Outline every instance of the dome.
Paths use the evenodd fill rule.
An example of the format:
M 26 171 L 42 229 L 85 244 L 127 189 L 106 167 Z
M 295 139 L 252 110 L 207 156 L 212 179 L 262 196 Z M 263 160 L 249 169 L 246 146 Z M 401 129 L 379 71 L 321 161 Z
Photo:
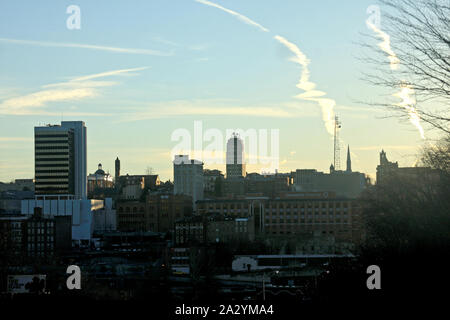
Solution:
M 103 169 L 102 168 L 102 164 L 100 163 L 99 162 L 98 169 L 95 173 L 97 175 L 105 175 L 105 173 Z

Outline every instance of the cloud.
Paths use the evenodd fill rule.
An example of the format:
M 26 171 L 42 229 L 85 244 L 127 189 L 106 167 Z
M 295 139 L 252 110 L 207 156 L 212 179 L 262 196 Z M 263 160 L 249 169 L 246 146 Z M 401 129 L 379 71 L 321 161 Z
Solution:
M 49 103 L 55 102 L 76 101 L 83 99 L 96 97 L 101 94 L 96 88 L 118 84 L 116 82 L 106 81 L 92 81 L 92 79 L 129 74 L 132 72 L 143 70 L 148 67 L 141 67 L 139 68 L 121 69 L 78 77 L 76 77 L 69 81 L 58 83 L 45 85 L 41 87 L 43 90 L 21 96 L 12 97 L 2 101 L 0 104 L 0 114 L 11 115 L 54 115 L 55 113 L 42 110 Z M 83 113 L 85 115 L 96 115 L 93 113 Z M 81 115 L 81 113 L 71 113 L 75 115 Z M 69 116 L 70 112 L 65 114 Z
M 162 37 L 154 37 L 153 40 L 155 41 L 163 44 L 172 46 L 177 47 L 179 46 L 179 44 L 175 42 L 168 40 Z
M 124 115 L 119 122 L 128 122 L 152 119 L 167 118 L 177 116 L 209 115 L 210 116 L 248 116 L 257 117 L 286 118 L 312 116 L 316 115 L 314 111 L 298 104 L 292 102 L 277 104 L 276 106 L 270 105 L 261 105 L 257 106 L 251 105 L 241 106 L 243 105 L 237 105 L 232 102 L 225 103 L 204 99 L 206 100 L 176 100 L 165 102 L 152 103 L 147 105 L 144 111 L 136 110 L 138 111 Z
M 304 92 L 296 96 L 297 99 L 313 101 L 320 105 L 322 112 L 322 117 L 327 131 L 330 135 L 334 135 L 334 108 L 336 103 L 333 99 L 327 98 L 321 98 L 326 95 L 326 92 L 315 90 L 316 84 L 310 81 L 309 80 L 310 74 L 308 68 L 310 61 L 302 51 L 293 43 L 281 36 L 275 34 L 274 39 L 279 42 L 291 51 L 295 55 L 289 60 L 302 66 L 301 76 L 297 86 L 300 89 L 304 91 Z M 245 23 L 256 27 L 265 32 L 269 32 L 269 30 L 260 24 L 241 14 L 206 0 L 194 0 L 197 2 L 217 8 L 237 17 Z
M 105 72 L 89 75 L 75 78 L 70 81 L 83 81 L 98 78 L 112 76 L 121 74 L 125 74 L 136 71 L 139 71 L 144 70 L 149 68 L 147 67 L 140 67 L 136 68 L 133 68 L 116 70 Z
M 210 45 L 208 44 L 195 44 L 197 45 L 192 45 L 188 46 L 188 49 L 192 51 L 203 51 L 207 49 Z
M 267 32 L 269 32 L 269 30 L 263 26 L 247 17 L 239 13 L 221 6 L 215 3 L 205 0 L 195 0 L 196 2 L 209 6 L 217 8 L 232 15 L 236 17 L 243 22 L 249 25 L 256 27 L 262 31 Z
M 389 35 L 378 28 L 373 24 L 369 21 L 367 19 L 366 24 L 366 25 L 378 35 L 378 37 L 382 39 L 382 41 L 378 45 L 380 49 L 386 53 L 387 53 L 389 61 L 390 61 L 390 67 L 393 71 L 394 70 L 398 69 L 399 60 L 395 53 L 391 48 L 390 43 L 390 37 Z
M 410 122 L 417 128 L 422 139 L 425 139 L 424 131 L 420 123 L 420 117 L 415 107 L 416 101 L 414 97 L 414 90 L 409 86 L 405 84 L 401 84 L 399 92 L 393 94 L 393 96 L 400 98 L 401 102 L 394 104 L 407 110 Z M 387 54 L 390 62 L 390 70 L 397 70 L 399 65 L 400 61 L 391 47 L 390 42 L 390 36 L 378 28 L 368 20 L 366 22 L 367 26 L 375 32 L 382 41 L 383 42 L 378 43 L 379 48 Z
M 76 48 L 106 51 L 119 53 L 140 54 L 144 55 L 165 56 L 172 56 L 174 52 L 164 52 L 156 50 L 147 49 L 125 48 L 96 45 L 73 43 L 47 42 L 43 41 L 24 40 L 4 38 L 0 38 L 0 42 L 4 42 L 8 43 L 24 45 L 31 45 L 47 47 L 53 47 Z
M 420 118 L 415 107 L 416 101 L 413 95 L 414 91 L 410 86 L 406 85 L 402 85 L 400 91 L 393 96 L 400 98 L 402 102 L 395 104 L 407 110 L 410 122 L 417 128 L 422 139 L 425 139 L 424 131 L 420 123 Z
M 5 142 L 11 142 L 9 141 L 16 142 L 24 141 L 28 142 L 33 140 L 32 138 L 26 137 L 0 137 L 0 141 Z
M 5 109 L 2 111 L 17 111 L 22 108 L 27 107 L 42 107 L 48 102 L 62 101 L 69 100 L 76 100 L 88 97 L 92 97 L 96 95 L 95 89 L 89 88 L 77 88 L 75 89 L 44 90 L 33 93 L 19 97 L 11 98 L 4 101 L 0 106 L 0 110 Z
M 327 98 L 321 98 L 326 95 L 326 92 L 315 90 L 316 84 L 309 80 L 310 74 L 308 67 L 310 61 L 304 53 L 293 43 L 281 36 L 277 35 L 273 38 L 278 41 L 295 55 L 289 60 L 300 65 L 302 69 L 299 81 L 296 87 L 304 91 L 304 92 L 295 96 L 297 99 L 306 100 L 317 102 L 321 106 L 322 112 L 322 117 L 327 131 L 330 135 L 334 135 L 334 108 L 336 103 L 333 99 Z

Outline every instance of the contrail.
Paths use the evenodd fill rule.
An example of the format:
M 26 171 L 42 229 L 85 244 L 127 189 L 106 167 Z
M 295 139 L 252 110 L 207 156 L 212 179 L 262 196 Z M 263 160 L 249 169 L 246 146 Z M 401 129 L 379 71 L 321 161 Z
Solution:
M 48 47 L 78 48 L 95 50 L 115 52 L 122 53 L 141 54 L 145 55 L 166 56 L 172 56 L 173 52 L 167 53 L 155 50 L 148 49 L 144 49 L 126 48 L 87 44 L 71 43 L 50 42 L 42 41 L 24 40 L 4 38 L 0 38 L 0 42 L 4 42 L 16 44 L 41 46 Z
M 322 116 L 327 131 L 330 135 L 334 135 L 334 107 L 337 103 L 335 101 L 329 98 L 320 98 L 326 95 L 324 91 L 314 90 L 317 85 L 309 80 L 309 73 L 308 66 L 310 62 L 306 55 L 294 44 L 290 42 L 282 36 L 277 35 L 273 38 L 281 43 L 291 51 L 295 56 L 290 60 L 302 66 L 302 70 L 300 80 L 296 86 L 304 92 L 296 96 L 296 98 L 306 100 L 317 102 L 321 106 L 322 112 Z M 239 13 L 221 6 L 215 3 L 205 0 L 194 0 L 197 2 L 217 8 L 237 17 L 245 23 L 256 27 L 265 32 L 269 32 L 269 30 L 260 24 Z
M 334 108 L 336 103 L 333 99 L 327 98 L 321 98 L 327 93 L 319 90 L 315 90 L 316 84 L 309 80 L 310 73 L 308 67 L 310 61 L 302 51 L 294 44 L 283 37 L 278 35 L 277 34 L 274 38 L 282 44 L 292 52 L 295 56 L 290 60 L 302 66 L 302 70 L 299 82 L 296 86 L 300 89 L 304 90 L 304 92 L 296 96 L 296 98 L 306 100 L 317 102 L 321 106 L 322 112 L 322 117 L 327 131 L 330 135 L 334 135 Z
M 415 107 L 416 102 L 415 98 L 410 96 L 414 94 L 414 90 L 410 86 L 406 85 L 401 85 L 401 90 L 397 93 L 392 95 L 399 98 L 403 100 L 395 105 L 405 108 L 407 110 L 410 122 L 417 128 L 419 132 L 422 139 L 425 139 L 424 131 L 420 123 L 420 118 Z M 378 44 L 379 48 L 387 54 L 390 62 L 390 70 L 397 70 L 399 65 L 400 61 L 392 49 L 390 45 L 390 36 L 378 28 L 367 19 L 366 23 L 369 28 L 375 32 L 382 41 Z
M 410 122 L 418 129 L 422 139 L 425 139 L 424 131 L 420 123 L 420 118 L 414 106 L 416 102 L 411 96 L 415 91 L 407 85 L 401 85 L 401 91 L 393 95 L 403 100 L 396 105 L 405 108 L 408 112 Z
M 230 14 L 237 17 L 239 19 L 245 23 L 256 27 L 265 32 L 269 32 L 269 30 L 258 23 L 243 15 L 239 13 L 221 6 L 218 4 L 205 0 L 195 0 L 196 2 L 213 7 L 217 8 Z
M 390 37 L 389 35 L 378 28 L 373 24 L 369 21 L 366 21 L 367 26 L 375 32 L 383 41 L 378 44 L 379 48 L 387 54 L 388 54 L 388 58 L 390 62 L 390 67 L 393 71 L 394 70 L 398 69 L 399 60 L 395 53 L 391 48 L 390 43 Z

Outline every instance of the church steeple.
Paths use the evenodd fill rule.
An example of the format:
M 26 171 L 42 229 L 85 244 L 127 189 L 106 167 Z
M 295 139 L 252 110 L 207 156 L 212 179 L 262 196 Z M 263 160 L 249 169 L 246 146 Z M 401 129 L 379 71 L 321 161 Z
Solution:
M 347 163 L 346 170 L 347 172 L 351 172 L 352 171 L 351 166 L 351 159 L 349 146 L 348 144 L 347 157 Z

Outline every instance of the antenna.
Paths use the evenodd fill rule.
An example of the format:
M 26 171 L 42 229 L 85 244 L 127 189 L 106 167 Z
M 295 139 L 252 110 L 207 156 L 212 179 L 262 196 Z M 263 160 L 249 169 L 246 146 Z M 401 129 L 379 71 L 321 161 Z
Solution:
M 341 124 L 339 120 L 337 114 L 335 117 L 334 136 L 334 169 L 337 170 L 335 171 L 340 170 L 340 152 L 339 135 L 339 131 L 341 127 Z

